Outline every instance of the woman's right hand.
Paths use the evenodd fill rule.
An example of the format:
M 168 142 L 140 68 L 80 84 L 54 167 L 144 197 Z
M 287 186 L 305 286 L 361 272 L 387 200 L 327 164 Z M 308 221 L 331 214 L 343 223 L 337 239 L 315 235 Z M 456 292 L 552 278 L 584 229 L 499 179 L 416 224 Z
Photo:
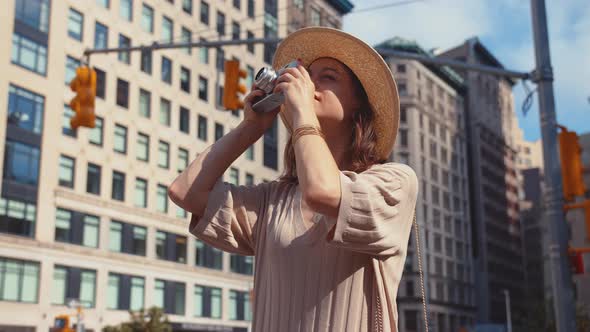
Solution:
M 275 118 L 280 111 L 280 107 L 272 111 L 268 112 L 256 112 L 252 109 L 252 105 L 259 101 L 265 96 L 265 92 L 261 89 L 257 89 L 255 85 L 252 86 L 250 93 L 245 97 L 244 102 L 244 117 L 242 122 L 247 122 L 256 126 L 263 133 L 271 127 Z

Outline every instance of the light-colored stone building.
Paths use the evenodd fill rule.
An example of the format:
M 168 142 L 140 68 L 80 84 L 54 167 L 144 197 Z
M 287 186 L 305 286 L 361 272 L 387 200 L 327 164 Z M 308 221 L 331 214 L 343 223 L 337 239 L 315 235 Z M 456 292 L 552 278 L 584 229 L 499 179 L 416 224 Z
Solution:
M 396 161 L 408 164 L 415 170 L 420 181 L 420 188 L 417 205 L 417 220 L 420 227 L 420 232 L 425 281 L 431 328 L 437 331 L 457 331 L 461 327 L 470 327 L 475 321 L 475 294 L 472 256 L 471 227 L 469 219 L 469 204 L 467 158 L 467 143 L 464 100 L 465 86 L 462 78 L 452 70 L 422 64 L 416 61 L 385 58 L 397 81 L 401 104 L 400 129 L 392 157 Z M 398 296 L 399 325 L 400 331 L 422 331 L 423 318 L 422 303 L 415 232 L 411 236 L 406 265 Z M 381 43 L 377 46 L 424 55 L 430 55 L 415 43 L 397 37 Z
M 153 306 L 163 307 L 177 331 L 246 331 L 250 325 L 249 291 L 252 284 L 253 258 L 221 253 L 187 234 L 189 216 L 169 201 L 165 188 L 196 155 L 240 122 L 242 113 L 225 111 L 220 107 L 223 59 L 237 58 L 248 71 L 250 81 L 257 69 L 267 64 L 274 48 L 261 45 L 226 47 L 222 49 L 163 50 L 150 53 L 115 53 L 91 56 L 89 64 L 97 70 L 96 129 L 80 128 L 75 132 L 68 127 L 72 112 L 67 105 L 73 94 L 68 87 L 85 49 L 202 39 L 206 40 L 286 35 L 287 1 L 141 0 L 8 0 L 0 13 L 0 38 L 3 50 L 0 54 L 0 135 L 5 143 L 0 145 L 3 174 L 0 209 L 0 331 L 48 331 L 56 315 L 76 313 L 65 305 L 69 298 L 78 298 L 84 305 L 85 328 L 97 331 L 106 325 L 114 325 L 129 319 L 127 310 Z M 228 182 L 248 184 L 276 178 L 282 170 L 282 152 L 287 132 L 277 122 L 274 127 L 236 161 L 223 177 Z

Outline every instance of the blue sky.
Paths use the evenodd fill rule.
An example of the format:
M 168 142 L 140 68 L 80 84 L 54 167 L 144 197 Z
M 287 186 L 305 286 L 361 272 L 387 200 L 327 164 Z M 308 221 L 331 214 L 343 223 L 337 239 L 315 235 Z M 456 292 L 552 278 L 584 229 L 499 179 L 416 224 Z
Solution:
M 471 37 L 476 36 L 498 59 L 506 68 L 521 71 L 531 71 L 534 67 L 534 52 L 530 5 L 528 0 L 426 0 L 372 11 L 353 13 L 345 16 L 343 29 L 373 45 L 395 36 L 417 41 L 424 49 L 439 48 L 444 50 L 459 44 Z M 579 133 L 590 133 L 590 0 L 546 0 L 550 39 L 551 57 L 554 73 L 554 88 L 557 118 L 559 123 Z M 537 95 L 535 93 L 533 105 L 525 117 L 521 109 L 525 94 L 523 85 L 519 82 L 513 88 L 515 110 L 526 139 L 533 140 L 540 138 L 540 124 Z M 395 0 L 352 0 L 356 10 L 396 2 Z M 536 86 L 531 82 L 527 82 L 532 89 Z

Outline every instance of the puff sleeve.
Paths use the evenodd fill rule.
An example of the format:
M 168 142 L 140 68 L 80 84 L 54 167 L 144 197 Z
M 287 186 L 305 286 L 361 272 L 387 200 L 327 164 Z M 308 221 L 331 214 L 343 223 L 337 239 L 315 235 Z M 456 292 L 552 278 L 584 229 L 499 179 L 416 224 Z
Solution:
M 415 173 L 409 166 L 397 163 L 376 164 L 369 169 L 361 173 L 357 173 L 344 171 L 340 173 L 341 189 L 341 200 L 337 218 L 327 218 L 328 227 L 332 230 L 328 233 L 327 240 L 330 245 L 375 256 L 388 256 L 397 255 L 406 251 L 414 214 L 418 190 L 418 181 Z
M 238 186 L 224 182 L 218 181 L 210 193 L 205 211 L 201 217 L 192 214 L 189 230 L 193 235 L 216 248 L 229 252 L 244 255 L 254 255 L 256 234 L 257 227 L 265 217 L 270 183 L 263 183 L 252 186 Z

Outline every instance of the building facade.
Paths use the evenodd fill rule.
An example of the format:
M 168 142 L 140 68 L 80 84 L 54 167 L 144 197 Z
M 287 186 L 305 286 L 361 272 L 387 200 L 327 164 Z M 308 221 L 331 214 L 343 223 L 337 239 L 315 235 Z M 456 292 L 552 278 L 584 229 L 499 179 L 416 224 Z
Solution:
M 477 292 L 478 324 L 495 324 L 502 325 L 506 324 L 505 289 L 510 293 L 513 324 L 517 327 L 526 310 L 523 303 L 524 293 L 524 279 L 521 232 L 518 204 L 518 186 L 516 158 L 517 153 L 512 132 L 514 117 L 514 110 L 511 80 L 473 71 L 458 71 L 465 80 L 465 84 L 469 87 L 466 97 L 467 110 L 467 130 L 469 146 L 471 212 L 471 219 L 473 227 L 473 253 L 475 264 Z M 478 64 L 503 68 L 501 64 L 485 47 L 477 38 L 471 38 L 463 44 L 444 52 L 438 56 L 474 64 Z
M 0 130 L 3 177 L 1 182 L 0 217 L 0 331 L 47 331 L 57 315 L 76 313 L 66 306 L 70 298 L 82 302 L 85 327 L 93 331 L 130 319 L 127 311 L 156 306 L 163 308 L 178 331 L 247 331 L 250 325 L 250 292 L 252 285 L 253 259 L 216 250 L 188 234 L 189 215 L 169 201 L 166 188 L 197 154 L 241 122 L 242 113 L 222 109 L 223 60 L 237 58 L 248 71 L 248 87 L 257 69 L 271 62 L 274 46 L 248 45 L 211 49 L 178 49 L 153 52 L 123 52 L 92 56 L 88 62 L 97 72 L 96 127 L 71 130 L 69 122 L 73 113 L 68 104 L 73 95 L 68 86 L 85 49 L 147 44 L 158 42 L 228 39 L 286 35 L 287 0 L 249 0 L 216 1 L 208 0 L 93 0 L 89 1 L 11 0 L 5 3 L 1 14 L 0 35 L 5 52 L 0 52 L 0 106 Z M 286 141 L 286 130 L 278 122 L 241 156 L 224 175 L 224 180 L 236 184 L 252 184 L 276 178 L 282 170 L 282 151 Z
M 416 172 L 421 182 L 416 210 L 421 244 L 426 293 L 430 314 L 430 325 L 437 331 L 458 331 L 460 327 L 469 327 L 475 322 L 475 291 L 473 273 L 471 230 L 469 219 L 469 202 L 467 160 L 467 138 L 465 134 L 465 113 L 464 100 L 465 86 L 461 77 L 450 69 L 424 65 L 416 61 L 385 58 L 397 81 L 401 104 L 400 127 L 393 155 L 393 160 L 410 165 Z M 423 331 L 423 314 L 415 231 L 411 234 L 406 265 L 398 296 L 399 327 L 401 331 Z M 428 55 L 418 44 L 399 38 L 393 38 L 378 45 L 379 48 L 387 48 L 424 55 Z

